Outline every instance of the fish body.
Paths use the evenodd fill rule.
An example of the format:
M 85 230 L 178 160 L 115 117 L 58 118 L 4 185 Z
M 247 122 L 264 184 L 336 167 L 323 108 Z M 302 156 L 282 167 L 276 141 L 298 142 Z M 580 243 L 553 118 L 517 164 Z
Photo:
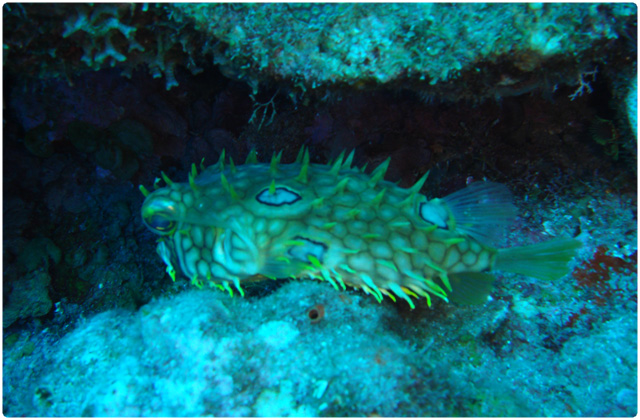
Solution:
M 442 199 L 430 199 L 419 193 L 426 175 L 415 186 L 405 189 L 383 179 L 389 159 L 369 174 L 352 165 L 353 153 L 345 159 L 344 154 L 328 165 L 309 163 L 308 151 L 302 150 L 295 163 L 280 164 L 280 155 L 274 155 L 270 163 L 259 163 L 252 152 L 245 164 L 236 166 L 222 156 L 220 161 L 197 174 L 194 165 L 188 183 L 175 183 L 164 177 L 168 185 L 148 194 L 142 208 L 142 218 L 147 227 L 160 236 L 157 250 L 174 280 L 176 267 L 196 285 L 208 284 L 233 292 L 232 287 L 243 293 L 242 283 L 258 274 L 271 278 L 308 277 L 330 282 L 336 288 L 356 287 L 370 293 L 380 302 L 384 296 L 403 298 L 414 308 L 412 299 L 422 295 L 431 305 L 431 295 L 463 302 L 482 301 L 490 291 L 493 278 L 488 272 L 503 266 L 510 271 L 532 274 L 530 268 L 519 269 L 519 265 L 543 264 L 550 249 L 564 267 L 543 265 L 542 277 L 556 278 L 567 273 L 566 264 L 580 243 L 573 240 L 561 240 L 541 249 L 514 248 L 500 250 L 489 245 L 516 216 L 508 189 L 500 184 L 480 182 Z

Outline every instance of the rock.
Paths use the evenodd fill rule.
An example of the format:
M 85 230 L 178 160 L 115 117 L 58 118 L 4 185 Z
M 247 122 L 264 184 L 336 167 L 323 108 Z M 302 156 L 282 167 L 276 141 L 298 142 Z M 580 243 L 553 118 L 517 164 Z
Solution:
M 48 294 L 48 287 L 51 281 L 50 276 L 43 270 L 36 270 L 30 272 L 16 282 L 8 300 L 8 304 L 4 307 L 3 314 L 3 327 L 6 328 L 19 319 L 24 319 L 32 317 L 39 317 L 47 314 L 52 309 L 52 302 Z

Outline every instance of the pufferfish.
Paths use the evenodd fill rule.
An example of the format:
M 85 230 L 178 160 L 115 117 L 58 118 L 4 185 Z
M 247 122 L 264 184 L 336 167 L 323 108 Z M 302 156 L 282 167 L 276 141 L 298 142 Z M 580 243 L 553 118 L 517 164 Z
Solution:
M 414 298 L 424 297 L 430 307 L 431 296 L 462 303 L 485 302 L 495 280 L 489 271 L 500 270 L 548 280 L 558 279 L 568 273 L 568 263 L 582 243 L 575 239 L 556 239 L 534 245 L 497 249 L 490 245 L 516 217 L 516 209 L 506 186 L 491 182 L 477 182 L 443 198 L 429 199 L 419 192 L 427 177 L 428 172 L 413 186 L 405 189 L 383 179 L 390 160 L 385 161 L 369 174 L 352 165 L 354 153 L 341 155 L 327 165 L 310 163 L 308 150 L 302 148 L 294 164 L 281 164 L 281 153 L 273 156 L 270 163 L 258 163 L 255 151 L 250 153 L 244 165 L 235 165 L 231 158 L 227 163 L 223 153 L 218 163 L 205 169 L 198 175 L 194 164 L 187 183 L 174 183 L 163 173 L 166 186 L 150 193 L 141 185 L 145 199 L 141 211 L 143 223 L 159 237 L 157 250 L 174 282 L 177 269 L 199 287 L 207 285 L 244 295 L 242 284 L 259 275 L 269 278 L 311 278 L 329 282 L 336 289 L 354 287 L 374 296 L 380 302 L 385 297 L 403 299 L 414 309 Z

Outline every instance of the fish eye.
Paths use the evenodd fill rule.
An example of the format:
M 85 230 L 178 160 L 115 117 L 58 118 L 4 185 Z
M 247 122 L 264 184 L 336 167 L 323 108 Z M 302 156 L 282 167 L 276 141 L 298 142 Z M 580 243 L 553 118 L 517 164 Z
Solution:
M 160 234 L 164 234 L 166 235 L 172 233 L 175 228 L 176 224 L 175 220 L 171 220 L 167 214 L 159 213 L 153 213 L 148 217 L 144 220 L 146 225 L 151 229 L 155 231 Z
M 266 188 L 259 193 L 256 197 L 256 200 L 261 203 L 272 206 L 280 206 L 285 205 L 292 204 L 302 199 L 300 195 L 295 192 L 283 187 L 278 187 L 271 193 L 270 188 Z
M 171 190 L 162 189 L 153 192 L 146 198 L 141 209 L 141 215 L 143 222 L 153 233 L 164 236 L 173 234 L 177 228 L 180 220 L 180 211 L 175 198 L 169 197 Z

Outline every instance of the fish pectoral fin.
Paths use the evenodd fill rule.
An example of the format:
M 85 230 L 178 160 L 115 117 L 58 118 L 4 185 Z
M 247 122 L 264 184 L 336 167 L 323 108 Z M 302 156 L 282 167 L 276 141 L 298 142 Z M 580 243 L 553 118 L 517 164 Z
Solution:
M 483 304 L 487 302 L 487 298 L 492 290 L 495 279 L 493 275 L 487 273 L 473 272 L 462 272 L 464 273 L 449 274 L 448 277 L 453 291 L 447 292 L 447 297 L 453 302 L 465 304 Z
M 513 198 L 507 187 L 501 184 L 490 182 L 476 182 L 459 191 L 453 193 L 441 199 L 451 213 L 452 223 L 457 231 L 473 237 L 481 242 L 492 242 L 501 238 L 505 227 L 513 223 L 517 214 L 517 210 L 513 203 Z

